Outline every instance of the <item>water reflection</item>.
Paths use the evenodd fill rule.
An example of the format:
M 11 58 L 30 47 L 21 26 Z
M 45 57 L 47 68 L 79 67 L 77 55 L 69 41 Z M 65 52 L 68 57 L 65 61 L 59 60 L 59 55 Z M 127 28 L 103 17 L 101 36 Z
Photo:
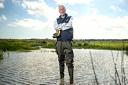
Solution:
M 41 84 L 52 85 L 58 85 L 59 83 L 59 76 L 58 61 L 57 56 L 54 49 L 40 49 L 42 50 L 38 50 L 30 52 L 14 52 L 4 53 L 4 58 L 0 63 L 0 85 L 37 85 Z M 95 69 L 99 83 L 103 85 L 115 85 L 113 80 L 112 77 L 114 77 L 114 64 L 112 58 L 112 53 L 116 61 L 118 70 L 120 72 L 121 53 L 123 52 L 119 51 L 101 50 L 95 50 L 91 49 L 90 51 L 91 51 L 94 62 Z M 74 62 L 75 68 L 74 67 L 75 84 L 78 85 L 85 85 L 89 84 L 90 85 L 94 85 L 95 81 L 95 79 L 91 65 L 90 57 L 88 49 L 74 49 L 75 58 Z M 126 75 L 128 75 L 128 56 L 125 55 L 125 67 Z M 68 82 L 69 78 L 68 75 L 67 68 L 65 70 L 65 81 L 66 85 L 70 82 Z
M 125 52 L 128 57 L 128 51 Z

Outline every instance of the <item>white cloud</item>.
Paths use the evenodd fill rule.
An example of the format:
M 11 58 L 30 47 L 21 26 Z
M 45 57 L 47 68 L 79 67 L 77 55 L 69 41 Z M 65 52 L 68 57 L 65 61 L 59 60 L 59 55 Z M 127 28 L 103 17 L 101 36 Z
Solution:
M 77 4 L 86 4 L 86 5 L 91 3 L 92 0 L 53 0 L 56 1 L 57 4 L 68 4 L 72 5 Z
M 40 20 L 32 19 L 24 19 L 20 20 L 16 20 L 16 21 L 9 24 L 7 25 L 10 27 L 16 27 L 18 29 L 19 28 L 20 29 L 25 28 L 27 29 L 23 31 L 30 30 L 32 31 L 36 34 L 34 35 L 30 35 L 29 37 L 32 38 L 30 37 L 41 38 L 52 38 L 53 31 L 54 32 L 55 32 L 52 26 L 52 23 L 48 22 L 44 22 Z M 40 35 L 35 33 L 43 33 Z M 25 36 L 27 37 L 29 36 Z
M 114 11 L 116 11 L 119 12 L 117 11 L 122 12 L 122 10 L 119 6 L 111 5 L 110 8 Z
M 27 10 L 28 14 L 35 16 L 45 17 L 47 20 L 48 21 L 53 21 L 58 15 L 58 13 L 57 8 L 53 8 L 47 5 L 45 1 L 46 0 L 12 0 L 14 4 L 15 2 L 17 5 L 17 3 L 21 5 L 23 8 Z
M 0 0 L 0 8 L 4 8 L 4 0 Z
M 23 1 L 22 6 L 23 7 L 26 9 L 29 14 L 37 16 L 43 16 L 47 18 L 47 20 L 52 20 L 56 18 L 58 14 L 57 11 L 57 9 L 55 9 L 51 7 L 50 7 L 46 4 L 44 0 L 39 0 L 35 1 Z
M 17 20 L 14 22 L 9 24 L 9 26 L 12 26 L 17 27 L 18 26 L 30 29 L 35 30 L 39 30 L 44 29 L 47 25 L 47 24 L 39 20 L 28 19 L 25 19 L 21 20 Z
M 4 15 L 2 15 L 2 19 L 6 21 L 7 19 L 8 18 Z
M 44 0 L 20 0 L 16 1 L 18 0 L 13 0 L 14 3 L 19 3 L 23 8 L 27 10 L 28 14 L 39 17 L 44 17 L 48 20 L 45 20 L 45 22 L 41 21 L 37 19 L 38 20 L 30 19 L 29 18 L 30 23 L 35 22 L 33 23 L 35 26 L 35 28 L 40 29 L 41 28 L 45 28 L 47 26 L 52 28 L 53 24 L 52 26 L 54 20 L 55 20 L 58 15 L 58 13 L 57 8 L 53 8 L 48 6 Z M 37 22 L 41 23 L 45 23 L 45 25 L 43 24 L 38 27 L 38 24 L 35 25 L 34 23 L 39 23 Z M 17 23 L 18 21 L 20 25 L 22 23 L 20 22 L 25 22 L 25 20 L 18 20 Z M 22 24 L 23 27 L 24 25 L 27 26 L 27 24 L 25 25 L 26 24 Z
M 47 18 L 48 23 L 50 20 L 52 24 L 54 20 L 59 16 L 58 7 L 54 8 L 51 7 L 46 4 L 44 0 L 38 0 L 36 1 L 25 1 L 22 3 L 22 7 L 24 7 L 30 15 L 38 16 L 42 16 L 46 18 Z M 68 12 L 71 14 L 75 14 L 73 15 L 79 14 L 75 11 L 67 9 L 67 13 Z
M 1 23 L 2 21 L 6 21 L 7 19 L 8 18 L 4 15 L 2 15 L 1 17 L 0 15 L 0 19 Z
M 89 15 L 87 16 L 82 16 L 78 17 L 74 20 L 74 24 L 75 38 L 90 39 L 112 39 L 110 38 L 115 39 L 124 38 L 128 38 L 128 28 L 127 30 L 128 26 L 128 16 L 120 17 L 110 17 L 102 15 Z

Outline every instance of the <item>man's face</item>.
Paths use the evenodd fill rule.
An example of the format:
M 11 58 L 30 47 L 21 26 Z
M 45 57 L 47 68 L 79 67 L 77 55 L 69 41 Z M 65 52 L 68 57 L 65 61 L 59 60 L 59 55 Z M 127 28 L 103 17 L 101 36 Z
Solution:
M 66 11 L 64 6 L 62 5 L 63 6 L 59 6 L 59 11 L 60 15 L 64 15 Z

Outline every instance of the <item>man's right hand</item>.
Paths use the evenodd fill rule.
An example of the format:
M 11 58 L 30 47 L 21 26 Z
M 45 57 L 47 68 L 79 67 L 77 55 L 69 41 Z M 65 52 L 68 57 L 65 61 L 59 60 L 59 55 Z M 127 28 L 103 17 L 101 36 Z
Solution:
M 61 29 L 56 29 L 56 33 L 53 34 L 53 38 L 57 38 L 60 37 L 61 33 Z

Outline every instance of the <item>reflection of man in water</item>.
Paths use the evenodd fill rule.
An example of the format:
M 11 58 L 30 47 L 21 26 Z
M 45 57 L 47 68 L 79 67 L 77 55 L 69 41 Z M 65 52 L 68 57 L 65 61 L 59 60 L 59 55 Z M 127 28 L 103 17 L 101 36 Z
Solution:
M 64 6 L 65 5 L 59 5 L 58 9 L 59 7 L 59 10 L 60 16 L 57 18 L 54 24 L 55 31 L 56 30 L 60 30 L 60 35 L 55 38 L 57 38 L 56 49 L 58 56 L 59 65 L 60 73 L 60 85 L 63 85 L 64 83 L 64 67 L 65 67 L 64 63 L 66 62 L 66 66 L 67 64 L 70 80 L 70 85 L 73 85 L 73 68 L 74 68 L 73 64 L 73 60 L 74 54 L 72 48 L 72 44 L 71 42 L 73 37 L 73 33 L 72 20 L 72 16 L 68 16 L 67 12 L 66 14 L 66 10 Z
M 9 53 L 8 49 L 4 48 L 3 47 L 3 51 L 5 54 L 6 52 L 9 58 Z

